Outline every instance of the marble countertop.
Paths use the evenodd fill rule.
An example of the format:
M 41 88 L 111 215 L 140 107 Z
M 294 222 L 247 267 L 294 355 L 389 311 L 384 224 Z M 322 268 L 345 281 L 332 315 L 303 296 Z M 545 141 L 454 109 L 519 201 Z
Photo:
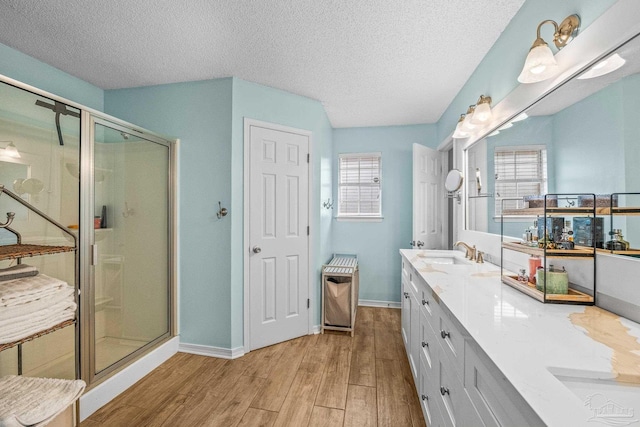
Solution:
M 464 261 L 464 254 L 459 251 L 400 250 L 401 254 L 408 259 L 444 304 L 544 422 L 550 426 L 611 425 L 640 425 L 640 324 L 595 307 L 557 304 L 544 304 L 502 283 L 499 266 L 488 263 L 450 264 L 433 264 L 428 262 L 429 257 L 453 255 Z M 617 416 L 596 411 L 604 406 L 617 409 Z

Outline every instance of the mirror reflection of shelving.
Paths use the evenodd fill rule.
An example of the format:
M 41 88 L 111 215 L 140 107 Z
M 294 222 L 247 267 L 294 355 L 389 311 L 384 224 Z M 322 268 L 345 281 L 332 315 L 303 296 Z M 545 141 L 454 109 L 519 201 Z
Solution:
M 640 236 L 640 193 L 615 193 L 610 196 L 610 209 L 603 210 L 601 213 L 609 224 L 605 226 L 605 237 L 604 252 L 610 252 L 617 255 L 623 255 L 635 257 L 640 257 L 640 241 L 637 236 Z

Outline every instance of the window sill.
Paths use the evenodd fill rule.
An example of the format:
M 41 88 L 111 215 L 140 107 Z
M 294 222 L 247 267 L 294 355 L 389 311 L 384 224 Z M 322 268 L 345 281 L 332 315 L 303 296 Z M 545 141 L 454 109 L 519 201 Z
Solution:
M 343 222 L 382 222 L 382 221 L 384 217 L 382 216 L 337 216 L 334 218 L 338 221 Z

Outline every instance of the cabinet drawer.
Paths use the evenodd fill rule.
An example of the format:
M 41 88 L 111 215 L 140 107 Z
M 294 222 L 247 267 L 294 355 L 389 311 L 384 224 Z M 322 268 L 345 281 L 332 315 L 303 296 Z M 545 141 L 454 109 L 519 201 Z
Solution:
M 463 335 L 449 317 L 448 313 L 441 312 L 438 318 L 438 325 L 435 332 L 438 337 L 438 341 L 442 350 L 442 354 L 441 358 L 449 359 L 454 370 L 460 381 L 462 381 L 464 374 L 464 348 L 465 344 Z
M 476 407 L 486 426 L 494 427 L 501 426 L 540 426 L 544 424 L 526 402 L 480 349 L 475 348 L 473 344 L 467 343 L 465 351 L 465 375 L 464 384 L 470 399 Z

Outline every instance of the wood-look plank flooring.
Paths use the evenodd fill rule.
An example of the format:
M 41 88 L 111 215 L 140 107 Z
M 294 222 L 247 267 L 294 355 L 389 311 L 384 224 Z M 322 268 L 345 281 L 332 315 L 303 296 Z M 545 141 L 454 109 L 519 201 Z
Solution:
M 82 423 L 80 427 L 109 426 L 205 426 L 244 427 L 273 426 L 372 427 L 376 426 L 411 427 L 425 426 L 420 405 L 401 337 L 400 326 L 400 310 L 379 308 L 359 307 L 354 337 L 340 333 L 307 336 L 254 351 L 236 360 L 226 360 L 181 353 L 177 354 Z

